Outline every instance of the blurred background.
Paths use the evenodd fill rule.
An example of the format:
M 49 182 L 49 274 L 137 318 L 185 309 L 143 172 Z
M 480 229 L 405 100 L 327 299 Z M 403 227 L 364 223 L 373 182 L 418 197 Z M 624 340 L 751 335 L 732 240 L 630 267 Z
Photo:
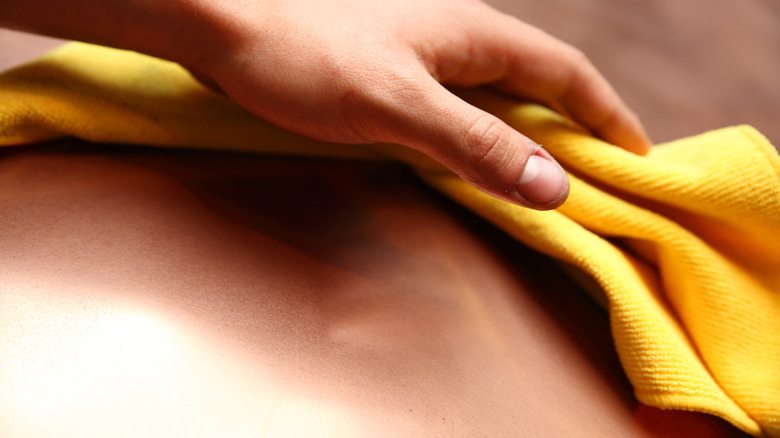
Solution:
M 651 1 L 599 0 L 593 1 L 571 0 L 536 1 L 488 0 L 490 4 L 541 28 L 559 38 L 582 49 L 642 119 L 654 141 L 663 142 L 725 126 L 745 123 L 753 125 L 765 134 L 776 147 L 780 142 L 780 4 L 777 0 L 655 0 Z

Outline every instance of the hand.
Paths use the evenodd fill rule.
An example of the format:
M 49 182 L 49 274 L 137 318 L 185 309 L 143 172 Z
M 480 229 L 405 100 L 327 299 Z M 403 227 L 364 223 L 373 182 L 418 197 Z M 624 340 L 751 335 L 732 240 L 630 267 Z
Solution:
M 565 113 L 603 138 L 640 154 L 650 146 L 640 123 L 589 61 L 578 51 L 535 28 L 474 0 L 288 0 L 249 2 L 232 12 L 230 36 L 202 55 L 196 72 L 215 81 L 224 92 L 259 116 L 283 128 L 317 139 L 342 143 L 393 142 L 412 147 L 435 158 L 476 187 L 499 198 L 538 209 L 558 207 L 568 194 L 568 182 L 559 166 L 538 145 L 493 116 L 459 99 L 442 85 L 471 86 L 488 83 L 505 92 L 539 101 Z
M 259 116 L 286 129 L 318 139 L 336 142 L 391 142 L 405 145 L 432 156 L 476 187 L 499 198 L 538 209 L 556 208 L 568 194 L 568 181 L 558 164 L 540 147 L 493 116 L 470 105 L 448 91 L 443 85 L 473 86 L 487 83 L 509 94 L 539 101 L 569 116 L 604 139 L 638 153 L 648 151 L 649 143 L 635 115 L 626 107 L 604 79 L 579 51 L 512 17 L 501 13 L 476 0 L 170 0 L 162 2 L 157 0 L 27 0 L 23 2 L 0 2 L 0 25 L 135 50 L 179 62 Z

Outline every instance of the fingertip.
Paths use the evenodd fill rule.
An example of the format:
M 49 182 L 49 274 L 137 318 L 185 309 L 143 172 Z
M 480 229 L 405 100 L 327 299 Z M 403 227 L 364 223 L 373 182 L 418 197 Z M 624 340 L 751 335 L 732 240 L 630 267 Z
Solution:
M 648 136 L 642 132 L 633 132 L 622 136 L 613 143 L 637 155 L 644 156 L 652 149 L 652 143 Z
M 632 151 L 639 155 L 643 156 L 648 154 L 652 148 L 652 141 L 646 136 L 638 141 L 635 145 Z
M 541 149 L 527 159 L 523 173 L 515 188 L 521 204 L 525 206 L 539 210 L 550 210 L 558 207 L 568 198 L 569 188 L 569 183 L 567 175 L 558 163 L 545 150 Z
M 640 155 L 645 155 L 650 152 L 654 144 L 644 128 L 640 124 L 638 131 L 638 133 L 635 138 L 634 145 L 635 152 Z
M 626 149 L 639 155 L 646 155 L 651 149 L 653 144 L 646 130 L 635 113 L 627 109 L 628 114 L 626 123 L 629 134 L 629 138 L 626 144 Z
M 598 127 L 596 134 L 605 140 L 638 155 L 645 155 L 652 149 L 652 142 L 643 126 L 634 113 L 627 109 L 620 111 L 615 111 L 610 119 L 605 123 Z

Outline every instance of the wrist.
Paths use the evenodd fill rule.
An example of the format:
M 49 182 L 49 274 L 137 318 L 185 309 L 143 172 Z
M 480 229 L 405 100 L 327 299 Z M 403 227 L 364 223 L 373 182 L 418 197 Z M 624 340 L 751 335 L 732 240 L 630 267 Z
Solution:
M 197 68 L 206 52 L 218 50 L 223 41 L 230 38 L 231 28 L 231 10 L 238 1 L 232 0 L 103 0 L 96 2 L 92 0 L 23 0 L 19 1 L 0 2 L 0 25 L 7 27 L 69 40 L 76 40 L 136 51 L 177 62 L 188 68 Z
M 231 27 L 232 18 L 228 7 L 233 2 L 227 1 L 193 0 L 175 0 L 169 1 L 149 0 L 153 7 L 147 17 L 139 17 L 137 22 L 128 24 L 124 29 L 124 34 L 118 36 L 118 41 L 111 46 L 123 47 L 178 63 L 195 72 L 203 72 L 206 60 L 212 57 L 211 53 L 218 52 L 229 43 L 233 31 Z

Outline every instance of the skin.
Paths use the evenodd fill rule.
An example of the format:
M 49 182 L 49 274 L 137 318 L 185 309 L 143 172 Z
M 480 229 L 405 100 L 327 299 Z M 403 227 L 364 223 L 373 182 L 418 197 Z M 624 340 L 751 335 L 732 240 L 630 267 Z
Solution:
M 558 207 L 568 195 L 568 182 L 561 168 L 540 146 L 493 116 L 468 104 L 446 87 L 488 85 L 511 95 L 541 102 L 565 114 L 605 140 L 642 155 L 651 145 L 638 119 L 581 52 L 534 27 L 499 12 L 477 0 L 387 0 L 380 2 L 364 0 L 174 0 L 163 2 L 156 0 L 30 0 L 0 3 L 0 26 L 135 50 L 181 63 L 205 83 L 219 89 L 260 117 L 288 130 L 318 139 L 342 143 L 393 142 L 411 147 L 435 158 L 480 190 L 511 202 L 542 210 Z

